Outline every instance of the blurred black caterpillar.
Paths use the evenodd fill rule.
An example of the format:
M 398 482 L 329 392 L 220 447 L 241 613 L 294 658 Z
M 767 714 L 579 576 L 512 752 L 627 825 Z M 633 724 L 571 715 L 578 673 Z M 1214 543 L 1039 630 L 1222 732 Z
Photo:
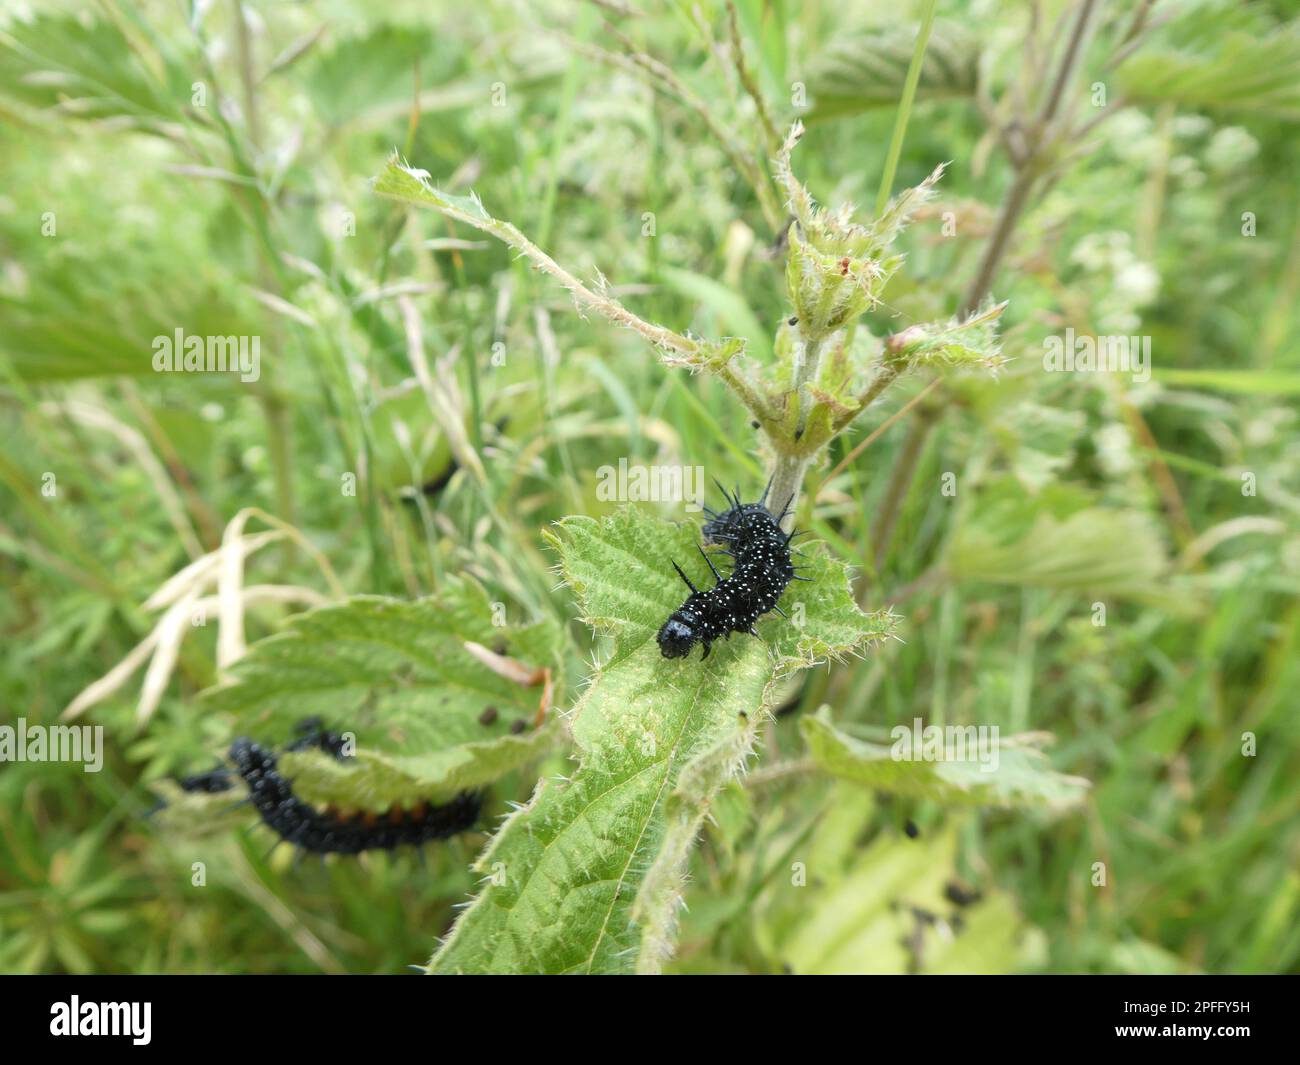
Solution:
M 740 503 L 738 491 L 731 496 L 719 485 L 730 508 L 719 514 L 705 508 L 711 520 L 702 527 L 707 542 L 725 545 L 723 553 L 733 558 L 732 571 L 722 579 L 708 554 L 699 548 L 717 583 L 709 590 L 699 591 L 674 560 L 672 564 L 691 592 L 681 607 L 670 616 L 658 632 L 657 640 L 664 658 L 687 657 L 696 642 L 702 642 L 706 659 L 713 641 L 737 631 L 758 635 L 753 627 L 759 617 L 773 609 L 785 617 L 777 602 L 791 580 L 810 580 L 797 574 L 791 559 L 790 541 L 799 533 L 784 534 L 779 527 L 794 499 L 789 500 L 778 516 L 766 507 L 771 481 L 760 499 L 753 503 Z
M 265 824 L 283 840 L 310 852 L 353 854 L 375 849 L 393 849 L 402 845 L 420 846 L 432 840 L 444 839 L 470 829 L 478 821 L 483 795 L 466 791 L 444 804 L 421 802 L 408 809 L 397 805 L 382 813 L 369 812 L 345 813 L 332 808 L 318 809 L 294 795 L 291 782 L 278 771 L 276 753 L 244 736 L 234 739 L 228 754 L 234 770 L 224 766 L 179 780 L 182 791 L 216 793 L 233 789 L 239 779 L 249 788 L 249 800 Z M 299 738 L 285 748 L 286 752 L 317 748 L 341 761 L 349 758 L 343 736 L 324 730 L 318 717 L 298 723 Z

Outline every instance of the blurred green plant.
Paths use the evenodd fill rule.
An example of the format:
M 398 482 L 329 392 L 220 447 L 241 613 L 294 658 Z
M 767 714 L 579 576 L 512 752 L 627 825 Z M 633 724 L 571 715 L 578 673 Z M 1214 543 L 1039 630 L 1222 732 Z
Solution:
M 974 26 L 964 5 L 926 0 L 892 10 L 708 1 L 693 9 L 480 5 L 443 20 L 437 6 L 104 4 L 94 13 L 54 0 L 35 15 L 0 12 L 0 436 L 0 716 L 53 725 L 68 707 L 107 733 L 105 771 L 30 764 L 0 769 L 0 969 L 24 972 L 390 972 L 425 959 L 462 898 L 481 894 L 433 966 L 604 967 L 686 972 L 1289 971 L 1300 965 L 1296 690 L 1300 645 L 1300 489 L 1294 452 L 1300 246 L 1295 188 L 1294 18 L 1265 3 L 993 5 Z M 778 659 L 747 638 L 670 675 L 645 634 L 676 602 L 659 550 L 682 554 L 698 536 L 666 502 L 623 515 L 593 485 L 592 470 L 619 461 L 708 467 L 729 482 L 807 481 L 798 510 L 844 627 L 803 651 L 781 644 L 788 621 L 759 623 Z M 500 884 L 476 834 L 428 849 L 426 871 L 405 854 L 297 865 L 226 802 L 147 813 L 171 776 L 211 766 L 237 729 L 282 736 L 308 702 L 375 742 L 355 774 L 305 755 L 292 769 L 311 794 L 375 802 L 461 779 L 491 780 L 490 816 L 522 804 L 495 845 L 521 874 Z M 609 862 L 636 854 L 606 933 L 574 921 L 576 949 L 533 931 L 558 902 L 544 881 L 573 839 L 531 849 L 515 826 L 559 819 L 567 798 L 641 764 L 665 788 L 662 805 L 629 807 L 648 834 L 632 849 L 610 803 L 571 827 L 610 829 Z M 918 717 L 932 727 L 998 725 L 1006 737 L 1054 733 L 1056 746 L 1005 751 L 1009 795 L 1062 794 L 1075 816 L 936 786 L 938 763 L 910 763 L 899 787 L 868 752 Z M 644 527 L 635 569 L 652 595 L 573 624 L 543 529 L 558 520 L 566 566 L 622 522 Z M 469 229 L 486 220 L 471 188 L 592 295 L 662 332 L 664 361 L 645 358 L 643 335 L 566 317 L 551 278 Z M 261 334 L 267 373 L 251 388 L 214 374 L 161 380 L 150 371 L 150 339 L 181 326 L 190 334 Z M 1038 372 L 1042 338 L 1065 331 L 1151 335 L 1152 381 Z M 711 711 L 656 759 L 617 740 L 642 722 L 618 693 L 662 676 L 696 681 Z M 363 179 L 392 148 L 432 171 L 464 219 L 367 195 Z M 476 606 L 465 631 L 441 606 L 486 594 L 517 628 L 547 634 L 535 658 L 493 649 Z M 899 182 L 935 196 L 894 198 L 903 228 L 812 204 L 889 201 L 895 144 Z M 545 683 L 521 683 L 545 659 L 557 689 L 544 729 L 497 738 L 507 718 L 535 720 Z M 768 718 L 739 722 L 717 669 L 726 660 Z M 797 181 L 771 165 L 796 118 L 805 124 Z M 816 670 L 793 666 L 858 641 L 872 652 Z M 934 371 L 981 358 L 1005 350 L 999 376 Z M 648 703 L 683 720 L 671 686 L 651 684 Z M 300 691 L 274 665 L 279 653 L 301 658 Z M 470 713 L 489 692 L 502 717 L 484 727 Z M 389 173 L 412 197 L 433 193 L 427 180 Z M 515 893 L 524 908 L 493 915 L 483 902 Z M 435 734 L 441 692 L 456 728 Z

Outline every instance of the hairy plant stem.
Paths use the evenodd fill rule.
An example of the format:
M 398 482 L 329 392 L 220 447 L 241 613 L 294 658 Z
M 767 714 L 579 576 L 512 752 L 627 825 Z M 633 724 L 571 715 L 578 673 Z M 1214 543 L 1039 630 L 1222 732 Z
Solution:
M 805 339 L 801 356 L 796 364 L 793 391 L 799 410 L 794 446 L 788 440 L 778 443 L 774 440 L 777 456 L 772 472 L 772 481 L 767 503 L 778 513 L 782 507 L 791 510 L 784 523 L 788 527 L 793 521 L 793 514 L 806 472 L 814 456 L 811 452 L 797 447 L 797 442 L 807 425 L 807 413 L 810 406 L 807 395 L 807 386 L 815 378 L 820 360 L 822 342 L 820 338 Z
M 780 148 L 781 138 L 772 119 L 766 100 L 745 59 L 735 0 L 727 0 L 727 25 L 734 63 L 740 82 L 754 103 L 769 154 L 775 154 Z
M 878 399 L 897 379 L 902 371 L 902 367 L 899 363 L 884 362 L 870 385 L 858 396 L 858 408 L 834 420 L 834 428 L 838 432 L 845 428 Z
M 1037 175 L 1031 166 L 1026 165 L 1018 169 L 1014 179 L 1000 207 L 994 227 L 976 273 L 962 302 L 961 312 L 966 314 L 973 313 L 992 288 L 993 281 L 1004 257 L 1012 234 L 1028 202 L 1029 196 Z
M 800 435 L 806 426 L 809 406 L 806 386 L 815 379 L 819 367 L 822 341 L 818 337 L 804 340 L 802 356 L 796 365 L 793 385 L 799 404 L 798 431 L 796 435 Z
M 774 417 L 771 407 L 745 374 L 728 363 L 717 368 L 717 374 L 761 424 L 765 424 Z
M 506 244 L 532 263 L 534 267 L 551 276 L 569 292 L 580 313 L 590 310 L 619 325 L 637 332 L 659 351 L 664 362 L 673 366 L 688 366 L 694 370 L 706 366 L 718 375 L 768 433 L 777 432 L 778 412 L 732 357 L 709 360 L 709 354 L 718 347 L 642 319 L 608 293 L 603 279 L 594 287 L 585 284 L 557 262 L 515 226 L 481 211 L 471 212 L 429 190 L 429 198 L 412 195 L 409 191 L 378 188 L 378 194 L 402 203 L 435 210 L 450 220 L 485 232 Z M 394 161 L 390 165 L 406 171 Z
M 918 404 L 924 401 L 926 397 L 938 387 L 942 379 L 936 377 L 897 411 L 889 417 L 845 455 L 835 467 L 821 479 L 816 495 L 818 499 L 823 491 L 840 474 L 849 467 L 858 456 L 898 421 L 907 415 Z
M 811 461 L 811 456 L 786 453 L 778 453 L 772 473 L 771 486 L 768 493 L 768 505 L 777 514 L 781 508 L 789 506 L 790 511 L 782 525 L 788 528 L 794 523 L 793 511 L 806 473 Z
M 448 218 L 492 235 L 530 260 L 535 267 L 551 275 L 570 293 L 580 311 L 592 310 L 617 324 L 634 330 L 655 346 L 678 355 L 688 357 L 699 354 L 699 343 L 664 327 L 647 322 L 602 291 L 594 291 L 563 267 L 512 224 L 484 214 L 473 214 L 449 202 L 425 200 L 380 189 L 379 194 L 401 202 L 435 209 Z

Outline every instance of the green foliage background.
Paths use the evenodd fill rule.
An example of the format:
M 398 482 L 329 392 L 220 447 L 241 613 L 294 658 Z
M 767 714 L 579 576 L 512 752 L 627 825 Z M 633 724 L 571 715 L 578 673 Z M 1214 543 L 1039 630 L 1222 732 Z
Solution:
M 718 129 L 767 161 L 760 120 L 728 55 L 726 4 L 638 3 L 636 15 L 567 3 L 47 3 L 2 3 L 0 29 L 0 723 L 54 724 L 84 689 L 119 665 L 174 606 L 170 661 L 155 655 L 77 718 L 105 729 L 105 766 L 0 764 L 0 972 L 394 972 L 402 969 L 723 972 L 1275 972 L 1300 970 L 1300 456 L 1295 397 L 1300 393 L 1300 11 L 1293 2 L 1161 1 L 1135 48 L 1122 47 L 1138 6 L 1108 5 L 1071 83 L 1070 107 L 1087 119 L 1099 84 L 1112 114 L 1053 154 L 1013 233 L 995 279 L 1006 365 L 999 377 L 962 372 L 929 393 L 924 371 L 891 390 L 809 473 L 798 521 L 811 531 L 807 629 L 771 617 L 701 661 L 664 663 L 649 638 L 680 596 L 668 557 L 702 578 L 696 516 L 677 503 L 618 504 L 598 491 L 602 466 L 686 465 L 756 497 L 768 472 L 750 417 L 716 378 L 663 366 L 636 334 L 575 313 L 564 290 L 483 234 L 376 196 L 369 184 L 395 149 L 454 196 L 474 194 L 588 284 L 603 276 L 641 318 L 702 337 L 740 336 L 768 376 L 778 376 L 789 300 L 769 208 L 738 169 Z M 892 188 L 912 187 L 949 160 L 938 195 L 895 246 L 907 259 L 864 322 L 879 337 L 956 312 L 1015 176 L 990 122 L 1006 117 L 1028 62 L 1023 3 L 939 2 Z M 806 122 L 795 170 L 821 204 L 874 204 L 925 4 L 740 2 L 735 17 L 748 68 L 780 127 Z M 228 804 L 182 800 L 168 780 L 213 765 L 234 734 L 283 741 L 296 718 L 314 713 L 361 736 L 356 767 L 305 754 L 289 763 L 305 795 L 372 808 L 487 784 L 487 816 L 475 832 L 412 854 L 301 862 Z M 889 729 L 915 720 L 1001 729 L 1000 772 L 888 761 Z M 261 337 L 262 378 L 152 373 L 152 338 L 176 331 Z M 1152 337 L 1153 378 L 1042 372 L 1043 339 L 1065 332 Z M 232 577 L 213 568 L 192 596 L 170 579 L 223 545 L 223 530 L 246 510 L 252 547 Z M 537 726 L 542 686 L 509 681 L 465 647 L 549 669 L 551 707 Z M 245 655 L 226 661 L 221 596 L 243 583 Z M 661 59 L 717 120 L 711 127 L 628 56 Z M 1076 6 L 1048 0 L 1042 30 L 1068 26 Z M 411 362 L 413 321 L 429 370 Z

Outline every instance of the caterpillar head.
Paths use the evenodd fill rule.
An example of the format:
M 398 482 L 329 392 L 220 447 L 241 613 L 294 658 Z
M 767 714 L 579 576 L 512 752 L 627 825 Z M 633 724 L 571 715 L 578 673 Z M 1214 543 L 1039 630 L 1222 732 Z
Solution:
M 671 616 L 658 631 L 657 640 L 663 656 L 667 658 L 687 657 L 695 643 L 700 637 L 695 624 L 694 616 L 685 611 L 679 611 Z

